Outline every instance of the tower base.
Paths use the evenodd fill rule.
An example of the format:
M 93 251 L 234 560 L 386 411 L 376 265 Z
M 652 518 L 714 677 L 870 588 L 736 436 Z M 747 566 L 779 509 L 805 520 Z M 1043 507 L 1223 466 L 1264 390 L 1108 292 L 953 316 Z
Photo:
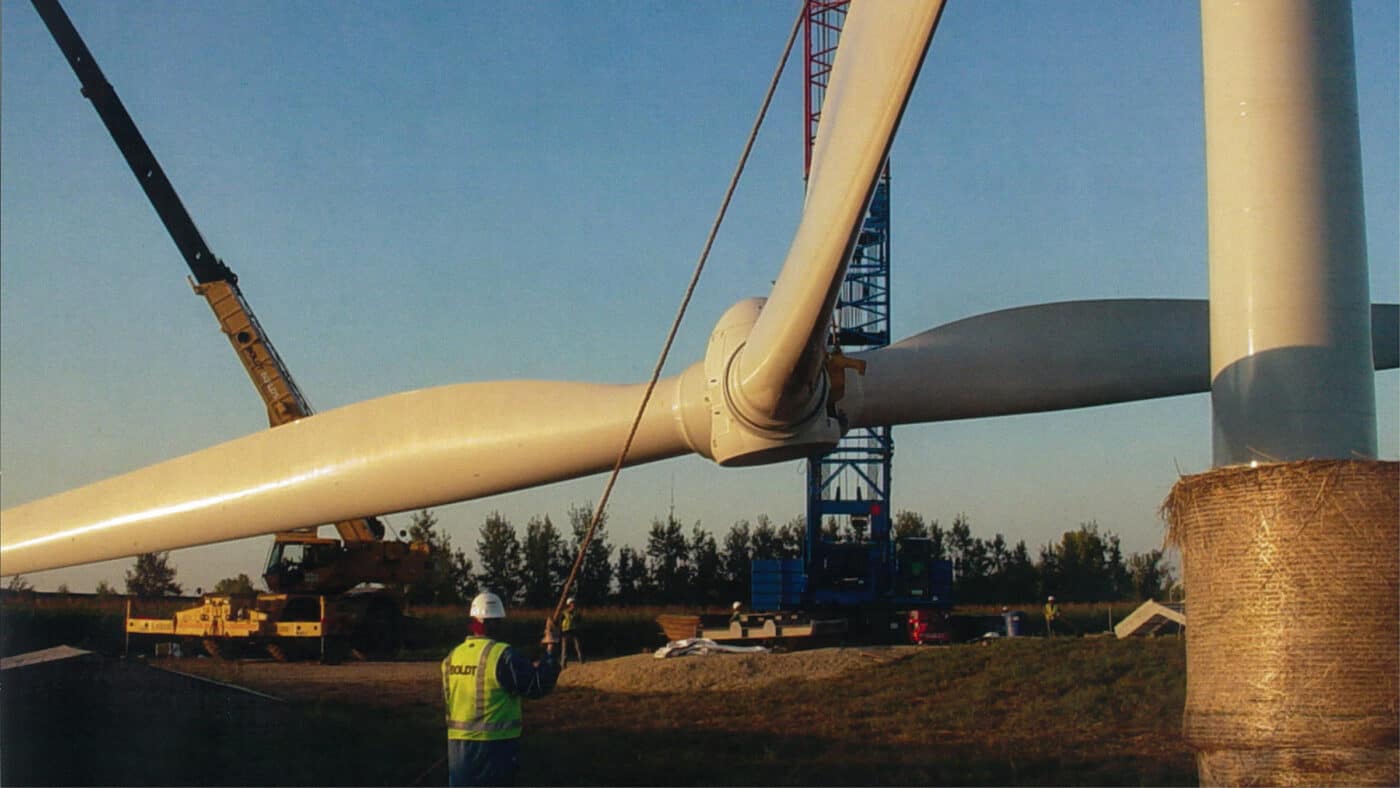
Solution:
M 1400 465 L 1394 462 L 1320 460 L 1222 468 L 1179 480 L 1163 506 L 1172 542 L 1181 549 L 1187 600 L 1187 690 L 1184 735 L 1197 751 L 1201 785 L 1400 785 Z

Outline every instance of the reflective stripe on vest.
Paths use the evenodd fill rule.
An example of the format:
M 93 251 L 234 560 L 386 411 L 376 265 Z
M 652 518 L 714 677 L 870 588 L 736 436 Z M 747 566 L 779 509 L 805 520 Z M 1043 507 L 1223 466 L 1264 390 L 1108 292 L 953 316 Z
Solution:
M 442 670 L 447 711 L 446 723 L 449 739 L 492 740 L 518 737 L 521 732 L 521 699 L 504 691 L 497 679 L 498 666 L 508 647 L 504 644 L 483 638 L 468 638 L 443 661 Z

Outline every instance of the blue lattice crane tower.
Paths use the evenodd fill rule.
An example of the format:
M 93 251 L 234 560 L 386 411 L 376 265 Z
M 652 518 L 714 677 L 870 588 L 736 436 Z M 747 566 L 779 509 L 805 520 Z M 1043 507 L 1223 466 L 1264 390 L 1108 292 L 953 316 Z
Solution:
M 850 621 L 851 625 L 888 633 L 907 612 L 911 628 L 931 609 L 951 606 L 951 562 L 935 558 L 929 538 L 895 538 L 892 533 L 891 470 L 893 447 L 890 427 L 849 430 L 832 451 L 808 462 L 805 542 L 801 559 L 754 559 L 752 566 L 752 603 L 755 611 L 787 611 L 799 622 L 803 608 L 812 614 L 808 622 Z M 839 356 L 890 344 L 890 175 L 886 161 L 873 194 L 833 311 L 828 349 L 835 367 Z M 849 0 L 808 0 L 805 11 L 804 177 L 810 169 L 812 150 Z
M 869 602 L 890 586 L 895 559 L 891 530 L 890 486 L 893 446 L 890 427 L 851 430 L 830 453 L 809 461 L 807 474 L 806 553 L 808 602 L 816 604 L 851 605 Z M 843 353 L 870 349 L 890 343 L 890 261 L 889 166 L 886 162 L 869 207 L 833 313 L 831 347 Z M 806 70 L 804 178 L 810 168 L 813 143 L 820 120 L 822 106 L 848 4 L 847 0 L 809 0 L 805 17 Z M 828 538 L 833 530 L 845 536 L 840 542 Z

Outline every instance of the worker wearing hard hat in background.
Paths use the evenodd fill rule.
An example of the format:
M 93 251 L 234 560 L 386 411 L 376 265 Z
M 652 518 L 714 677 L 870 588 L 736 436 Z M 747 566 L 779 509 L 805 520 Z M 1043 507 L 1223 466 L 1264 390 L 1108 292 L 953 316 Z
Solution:
M 1044 614 L 1046 626 L 1047 637 L 1054 637 L 1054 623 L 1060 616 L 1060 608 L 1055 602 L 1055 597 L 1050 594 L 1044 607 Z
M 496 639 L 500 636 L 507 613 L 499 596 L 485 591 L 474 598 L 470 606 L 471 634 L 441 662 L 448 742 L 448 783 L 453 786 L 512 784 L 519 766 L 519 740 L 522 729 L 522 698 L 540 699 L 554 688 L 561 668 L 551 653 L 559 638 L 553 621 L 547 621 L 542 642 L 546 648 L 540 660 L 532 662 L 509 645 Z
M 741 623 L 742 617 L 742 604 L 738 601 L 732 602 L 732 612 L 729 621 L 731 626 L 736 623 Z
M 569 597 L 561 617 L 560 626 L 562 637 L 560 662 L 562 667 L 567 664 L 569 648 L 572 645 L 579 663 L 584 661 L 581 651 L 581 646 L 578 634 L 579 625 L 581 621 L 581 615 L 576 608 L 576 601 L 574 597 Z

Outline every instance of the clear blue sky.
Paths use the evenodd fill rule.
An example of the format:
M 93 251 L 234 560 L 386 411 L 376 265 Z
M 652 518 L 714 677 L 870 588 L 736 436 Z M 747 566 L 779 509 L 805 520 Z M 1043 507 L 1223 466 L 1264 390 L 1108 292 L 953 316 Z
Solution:
M 68 2 L 67 9 L 216 252 L 236 271 L 260 320 L 317 410 L 418 387 L 509 377 L 634 382 L 648 375 L 798 4 L 794 2 L 469 4 L 442 2 Z M 1205 297 L 1207 279 L 1199 18 L 1195 3 L 953 2 L 945 14 L 892 154 L 894 332 L 897 338 L 983 311 L 1066 298 Z M 203 302 L 190 292 L 183 263 L 28 1 L 3 0 L 0 46 L 0 498 L 7 507 L 263 428 L 263 409 Z M 1040 545 L 1090 519 L 1119 534 L 1130 552 L 1161 545 L 1157 508 L 1178 475 L 1210 468 L 1209 397 L 1201 395 L 1073 412 L 897 428 L 893 505 L 945 523 L 966 512 L 976 533 Z M 672 370 L 699 358 L 712 323 L 735 300 L 768 292 L 796 222 L 801 195 L 801 73 L 791 66 L 673 354 Z M 611 540 L 641 545 L 648 522 L 668 509 L 721 535 L 736 520 L 766 513 L 779 523 L 803 512 L 802 465 L 728 471 L 691 457 L 625 472 L 611 506 Z M 1372 295 L 1379 302 L 1400 298 L 1398 12 L 1394 0 L 1360 0 L 1355 15 Z M 599 498 L 601 476 L 437 510 L 454 543 L 473 550 L 481 521 L 495 509 L 517 524 Z M 258 575 L 271 536 L 173 554 L 187 589 L 243 572 Z M 119 586 L 127 560 L 31 576 L 37 587 L 91 590 L 100 578 Z M 1381 456 L 1397 457 L 1400 375 L 1378 374 Z

